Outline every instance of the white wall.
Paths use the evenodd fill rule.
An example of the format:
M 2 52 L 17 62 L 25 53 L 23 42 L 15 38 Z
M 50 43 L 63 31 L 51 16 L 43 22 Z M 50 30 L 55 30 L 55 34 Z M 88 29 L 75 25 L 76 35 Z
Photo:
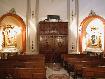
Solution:
M 83 20 L 84 18 L 85 20 L 85 16 L 86 18 L 89 14 L 91 10 L 94 10 L 95 13 L 100 16 L 104 18 L 105 18 L 105 0 L 79 0 L 79 22 L 80 24 Z
M 67 21 L 67 0 L 39 0 L 39 20 L 42 20 L 46 18 L 48 14 L 49 15 L 60 15 L 60 16 L 63 21 Z
M 15 8 L 17 14 L 23 18 L 25 22 L 26 11 L 27 9 L 26 10 L 27 0 L 0 0 L 0 16 L 8 12 L 11 8 Z

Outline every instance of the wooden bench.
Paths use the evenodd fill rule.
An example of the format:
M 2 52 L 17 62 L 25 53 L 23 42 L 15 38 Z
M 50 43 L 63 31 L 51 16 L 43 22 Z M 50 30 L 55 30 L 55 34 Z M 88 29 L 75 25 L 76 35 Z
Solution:
M 7 60 L 8 58 L 8 60 L 12 60 L 25 61 L 32 61 L 35 60 L 33 61 L 39 60 L 37 61 L 44 60 L 45 63 L 45 56 L 41 54 L 37 54 L 39 55 L 20 55 L 8 56 Z
M 18 79 L 45 79 L 46 78 L 46 74 L 45 61 L 45 57 L 42 55 L 14 55 L 16 56 L 11 56 L 7 58 L 9 59 L 4 59 L 0 60 L 0 75 L 1 73 L 2 77 L 7 77 L 5 76 L 9 77 L 8 76 L 10 77 L 12 74 L 12 76 L 17 78 Z M 39 76 L 41 77 L 38 77 Z
M 95 61 L 86 61 L 75 63 L 73 67 L 74 67 L 74 73 L 76 79 L 78 76 L 82 77 L 82 69 L 88 67 L 95 67 L 99 65 L 99 62 L 94 60 Z
M 94 78 L 105 78 L 105 65 L 104 67 L 100 66 L 102 67 L 87 67 L 82 69 L 82 74 L 83 78 L 89 79 Z
M 46 74 L 45 70 L 41 69 L 31 68 L 0 68 L 0 78 L 4 79 L 8 77 L 8 78 L 11 77 L 13 78 L 11 79 L 46 79 L 45 73 Z M 39 76 L 41 77 L 38 77 Z
M 90 56 L 86 54 L 63 54 L 61 55 L 61 59 L 62 59 L 62 65 L 64 68 L 67 69 L 68 61 L 71 61 L 72 59 L 80 59 L 80 58 L 86 58 Z M 71 59 L 71 60 L 70 60 Z
M 88 56 L 90 57 L 77 58 L 68 58 L 66 61 L 66 68 L 68 71 L 68 72 L 72 71 L 73 73 L 74 69 L 74 64 L 77 63 L 85 63 L 87 61 L 95 61 L 93 60 L 98 61 L 100 60 L 96 57 L 92 57 Z

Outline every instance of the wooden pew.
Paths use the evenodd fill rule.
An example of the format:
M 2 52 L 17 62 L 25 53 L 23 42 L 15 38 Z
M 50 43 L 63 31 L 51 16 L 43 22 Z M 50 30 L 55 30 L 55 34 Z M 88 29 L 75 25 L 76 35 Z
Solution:
M 72 71 L 74 72 L 75 76 L 77 76 L 79 74 L 82 75 L 84 72 L 82 72 L 82 69 L 86 68 L 91 67 L 93 68 L 96 67 L 100 65 L 102 66 L 102 65 L 105 65 L 105 59 L 104 58 L 101 58 L 97 56 L 88 56 L 88 55 L 85 55 L 83 56 L 81 55 L 80 57 L 79 55 L 64 55 L 62 56 L 63 63 L 65 67 L 65 64 L 66 64 L 66 69 L 67 69 L 67 71 L 70 73 Z M 101 71 L 104 72 L 104 71 Z M 88 78 L 85 78 L 88 79 Z M 87 75 L 86 76 L 87 77 Z M 87 73 L 88 73 L 88 72 Z M 90 72 L 89 72 L 90 73 Z M 93 72 L 92 73 L 93 73 Z M 101 73 L 101 72 L 100 72 Z M 102 75 L 102 74 L 101 75 Z M 98 76 L 99 76 L 99 75 Z
M 87 61 L 95 61 L 93 60 L 98 61 L 100 60 L 95 56 L 94 57 L 86 56 L 87 57 L 79 58 L 69 58 L 65 61 L 67 62 L 66 65 L 67 63 L 66 67 L 68 71 L 69 72 L 73 72 L 74 70 L 74 64 L 81 63 L 85 63 Z
M 71 58 L 75 59 L 76 58 L 82 58 L 88 56 L 87 54 L 62 54 L 61 57 L 62 62 L 62 66 L 67 70 L 68 63 L 68 59 Z
M 83 78 L 87 79 L 98 78 L 105 78 L 105 66 L 101 67 L 103 66 L 99 67 L 87 67 L 82 69 L 82 74 Z
M 37 61 L 44 60 L 45 63 L 45 56 L 41 54 L 37 54 L 39 55 L 20 55 L 8 56 L 7 60 L 8 58 L 8 60 L 12 60 L 25 61 L 32 61 L 35 60 L 33 61 L 39 60 Z
M 100 62 L 96 60 L 97 61 L 93 60 L 95 61 L 85 61 L 83 62 L 75 63 L 73 67 L 74 67 L 74 74 L 75 78 L 79 77 L 77 76 L 82 77 L 82 69 L 88 67 L 94 67 L 98 66 Z
M 21 78 L 23 79 L 28 79 L 28 77 L 31 77 L 29 79 L 34 79 L 32 78 L 37 79 L 45 79 L 46 78 L 46 74 L 45 61 L 45 57 L 42 55 L 23 55 L 25 56 L 21 55 L 18 55 L 14 56 L 8 57 L 8 59 L 4 59 L 0 60 L 0 73 L 2 71 L 1 75 L 2 74 L 5 78 L 6 74 L 7 76 L 10 75 L 10 76 L 12 75 L 7 72 L 11 71 L 11 73 L 17 73 L 15 74 L 17 75 L 14 74 L 13 77 L 16 77 L 14 76 L 18 77 L 19 75 L 19 77 L 24 76 L 24 74 L 28 74 L 32 69 L 32 67 L 34 71 L 35 69 L 34 73 L 30 74 L 33 76 L 27 75 L 23 78 L 23 77 Z M 20 73 L 17 74 L 18 71 Z M 18 79 L 22 79 L 20 78 L 18 78 Z M 24 72 L 27 71 L 26 73 Z M 16 72 L 13 72 L 14 71 Z M 8 73 L 5 73 L 6 72 Z M 22 73 L 23 72 L 25 73 Z M 41 77 L 38 77 L 39 76 Z
M 42 70 L 34 68 L 0 68 L 0 78 L 4 79 L 7 78 L 11 77 L 13 79 L 46 79 L 45 72 L 45 70 Z M 38 77 L 39 76 L 41 77 Z
M 68 68 L 69 72 L 68 70 L 69 74 L 71 70 L 75 72 L 74 73 L 75 78 L 77 78 L 78 74 L 80 77 L 82 74 L 82 68 L 89 67 L 95 67 L 101 65 L 105 65 L 104 59 L 101 59 L 101 60 L 95 56 L 96 57 L 92 56 L 94 57 L 80 58 L 69 58 L 68 61 L 68 65 L 69 67 Z
M 39 60 L 29 61 L 16 61 L 12 60 L 14 61 L 8 60 L 3 61 L 5 60 L 1 61 L 0 62 L 0 68 L 7 68 L 5 67 L 10 68 L 23 67 L 21 68 L 26 67 L 30 68 L 28 67 L 33 68 L 45 68 L 45 65 L 44 60 L 41 60 L 37 61 Z
M 68 58 L 82 58 L 87 56 L 87 54 L 63 54 L 62 53 L 61 58 L 63 62 L 68 60 Z

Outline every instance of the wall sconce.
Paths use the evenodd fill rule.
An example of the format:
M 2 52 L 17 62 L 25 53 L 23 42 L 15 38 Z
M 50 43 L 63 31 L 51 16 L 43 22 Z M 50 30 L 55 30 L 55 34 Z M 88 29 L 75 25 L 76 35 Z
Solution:
M 34 11 L 32 11 L 32 18 L 34 18 Z

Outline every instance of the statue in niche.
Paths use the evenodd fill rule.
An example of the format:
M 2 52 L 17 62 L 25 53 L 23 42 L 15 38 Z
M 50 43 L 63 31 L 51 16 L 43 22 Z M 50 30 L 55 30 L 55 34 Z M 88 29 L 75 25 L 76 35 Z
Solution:
M 3 47 L 7 47 L 11 46 L 16 47 L 17 46 L 16 41 L 16 32 L 14 31 L 14 27 L 10 26 L 12 25 L 8 25 L 4 28 L 3 33 L 4 31 L 4 38 L 5 46 Z
M 99 47 L 101 48 L 102 47 L 101 40 L 101 36 L 99 36 Z
M 94 35 L 91 36 L 92 45 L 94 45 L 96 42 L 96 36 Z

